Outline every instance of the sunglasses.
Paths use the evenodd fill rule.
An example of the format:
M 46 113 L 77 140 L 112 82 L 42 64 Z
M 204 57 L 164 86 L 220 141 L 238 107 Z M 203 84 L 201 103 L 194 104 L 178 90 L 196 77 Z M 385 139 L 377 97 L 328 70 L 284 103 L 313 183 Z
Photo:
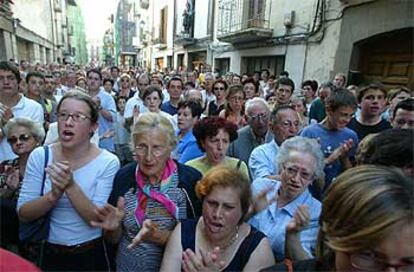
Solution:
M 129 82 L 129 80 L 127 79 L 121 79 L 121 82 Z
M 32 138 L 32 136 L 27 134 L 20 134 L 22 135 L 17 136 L 19 137 L 13 136 L 7 139 L 8 143 L 12 145 L 16 143 L 17 143 L 18 139 L 21 142 L 26 142 Z
M 214 87 L 214 90 L 225 90 L 225 88 L 223 87 Z

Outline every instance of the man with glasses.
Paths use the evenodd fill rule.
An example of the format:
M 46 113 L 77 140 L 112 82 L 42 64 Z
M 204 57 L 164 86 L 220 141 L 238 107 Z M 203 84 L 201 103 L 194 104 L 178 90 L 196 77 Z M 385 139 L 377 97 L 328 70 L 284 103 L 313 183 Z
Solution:
M 269 128 L 273 134 L 274 140 L 268 143 L 266 143 L 255 148 L 252 152 L 248 162 L 250 173 L 252 179 L 267 177 L 274 177 L 278 172 L 277 166 L 275 165 L 274 160 L 278 153 L 280 145 L 287 139 L 296 136 L 298 132 L 300 124 L 298 113 L 289 105 L 283 105 L 281 106 L 275 107 L 270 116 Z
M 2 129 L 9 120 L 14 117 L 25 117 L 42 124 L 43 126 L 44 118 L 44 112 L 42 106 L 36 102 L 26 97 L 19 93 L 18 88 L 20 80 L 20 73 L 17 67 L 13 63 L 2 61 L 4 62 L 0 62 L 0 156 L 1 160 L 10 160 L 18 157 L 13 152 L 10 145 L 4 135 Z
M 270 110 L 266 102 L 263 98 L 256 97 L 246 102 L 246 116 L 248 125 L 238 130 L 238 138 L 230 144 L 228 151 L 228 155 L 232 157 L 238 158 L 245 162 L 248 166 L 250 156 L 254 148 L 265 143 L 268 143 L 273 140 L 273 136 L 269 129 L 268 123 L 270 116 Z

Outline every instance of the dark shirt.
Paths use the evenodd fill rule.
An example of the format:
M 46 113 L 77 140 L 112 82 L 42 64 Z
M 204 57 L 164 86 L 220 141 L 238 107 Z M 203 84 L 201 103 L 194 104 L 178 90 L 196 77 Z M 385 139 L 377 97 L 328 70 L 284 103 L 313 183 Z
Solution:
M 364 138 L 369 134 L 376 133 L 392 128 L 389 122 L 383 119 L 377 124 L 375 125 L 364 125 L 358 122 L 354 116 L 349 123 L 347 127 L 355 131 L 357 134 L 360 141 Z
M 166 101 L 168 102 L 163 103 L 160 108 L 162 111 L 167 113 L 171 115 L 172 116 L 176 115 L 178 112 L 178 108 L 173 106 L 174 105 L 171 105 L 170 101 Z

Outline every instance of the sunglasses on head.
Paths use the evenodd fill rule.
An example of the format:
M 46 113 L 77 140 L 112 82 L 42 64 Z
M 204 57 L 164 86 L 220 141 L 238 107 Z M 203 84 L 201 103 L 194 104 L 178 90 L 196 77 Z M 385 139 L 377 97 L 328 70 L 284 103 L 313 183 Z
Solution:
M 8 143 L 12 145 L 16 143 L 17 143 L 18 139 L 21 142 L 26 142 L 30 139 L 31 139 L 32 136 L 27 134 L 20 134 L 22 135 L 17 136 L 19 137 L 13 136 L 7 139 Z

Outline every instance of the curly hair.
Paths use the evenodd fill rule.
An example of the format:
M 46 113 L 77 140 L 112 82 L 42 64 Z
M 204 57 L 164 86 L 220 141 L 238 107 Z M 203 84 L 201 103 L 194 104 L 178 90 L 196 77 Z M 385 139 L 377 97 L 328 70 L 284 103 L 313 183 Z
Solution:
M 197 141 L 199 148 L 203 151 L 205 151 L 202 146 L 202 142 L 208 137 L 213 137 L 217 135 L 221 128 L 229 134 L 230 143 L 237 139 L 238 136 L 237 131 L 238 127 L 231 122 L 221 117 L 215 116 L 211 116 L 200 120 L 194 125 L 193 129 L 193 133 Z

